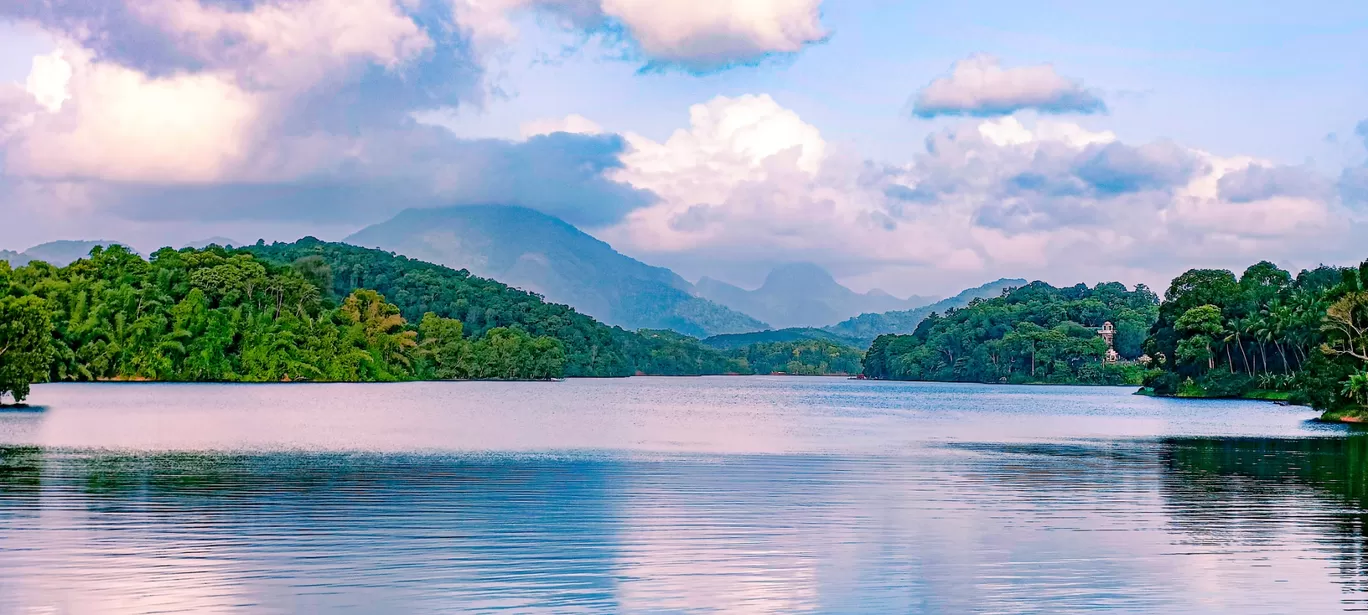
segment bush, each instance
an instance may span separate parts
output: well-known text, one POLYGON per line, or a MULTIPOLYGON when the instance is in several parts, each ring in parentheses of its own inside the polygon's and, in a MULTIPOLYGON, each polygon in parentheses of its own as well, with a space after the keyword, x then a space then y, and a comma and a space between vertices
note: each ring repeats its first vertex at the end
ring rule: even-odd
POLYGON ((1239 397, 1253 388, 1254 382, 1250 377, 1242 373, 1218 370, 1210 370, 1206 375, 1202 376, 1198 383, 1207 397, 1224 398, 1239 397))
POLYGON ((1145 377, 1144 385, 1153 390, 1156 395, 1173 395, 1177 394, 1182 383, 1182 378, 1175 372, 1162 371, 1160 372, 1151 372, 1145 377))

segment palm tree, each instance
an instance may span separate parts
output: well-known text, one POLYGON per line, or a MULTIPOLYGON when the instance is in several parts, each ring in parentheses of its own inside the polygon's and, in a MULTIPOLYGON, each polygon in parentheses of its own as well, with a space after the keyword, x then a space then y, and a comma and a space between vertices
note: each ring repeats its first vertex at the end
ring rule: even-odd
POLYGON ((1224 341, 1228 343, 1233 341, 1239 348, 1242 358, 1242 362, 1244 370, 1247 374, 1252 374, 1241 335, 1248 329, 1248 320, 1235 317, 1229 320, 1229 329, 1228 334, 1224 341))

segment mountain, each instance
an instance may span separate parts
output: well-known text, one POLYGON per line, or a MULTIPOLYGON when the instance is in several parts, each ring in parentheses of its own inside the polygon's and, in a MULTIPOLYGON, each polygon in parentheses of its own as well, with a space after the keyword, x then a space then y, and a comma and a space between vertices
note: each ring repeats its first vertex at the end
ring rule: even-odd
POLYGON ((7 260, 14 268, 32 261, 43 261, 58 267, 63 267, 79 259, 87 257, 92 249, 97 246, 121 245, 128 246, 124 243, 110 240, 59 240, 34 246, 21 253, 5 250, 0 250, 0 260, 7 260))
POLYGON ((948 309, 966 307, 973 299, 999 297, 1004 289, 1024 286, 1027 282, 1023 279, 1010 279, 1004 278, 976 287, 965 290, 955 296, 924 306, 908 310, 891 311, 882 313, 866 313, 825 328, 830 333, 857 340, 862 346, 866 346, 878 335, 894 333, 903 334, 912 333, 920 322, 932 313, 943 313, 948 309))
POLYGON ((696 286, 699 295, 730 308, 753 316, 781 328, 825 326, 862 313, 882 312, 911 309, 928 304, 932 299, 914 296, 904 301, 878 289, 865 293, 857 293, 839 284, 824 268, 810 263, 796 263, 779 267, 771 271, 760 288, 749 291, 730 284, 706 277, 699 280, 696 286))
POLYGON ((217 245, 221 247, 237 246, 240 247, 245 245, 227 237, 219 236, 211 237, 186 243, 182 248, 191 248, 200 250, 210 245, 217 245))
POLYGON ((605 323, 631 329, 667 329, 696 337, 767 329, 766 323, 694 295, 692 285, 669 269, 651 266, 616 252, 611 246, 552 216, 516 206, 478 205, 433 209, 410 209, 388 221, 362 230, 343 240, 348 244, 385 250, 494 279, 543 296, 549 301, 566 304, 605 323))

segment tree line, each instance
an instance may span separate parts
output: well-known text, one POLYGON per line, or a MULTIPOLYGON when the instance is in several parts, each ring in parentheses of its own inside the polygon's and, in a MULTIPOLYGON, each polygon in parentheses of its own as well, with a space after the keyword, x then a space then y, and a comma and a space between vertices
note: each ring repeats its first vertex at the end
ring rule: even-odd
POLYGON ((1056 288, 1040 281, 1005 291, 1001 297, 971 302, 968 306, 927 317, 911 335, 886 335, 876 338, 864 357, 863 373, 870 378, 1017 383, 1142 384, 1149 393, 1166 396, 1283 398, 1329 412, 1327 416, 1368 414, 1368 261, 1356 268, 1322 266, 1293 275, 1271 263, 1259 262, 1238 275, 1222 269, 1192 269, 1174 279, 1161 300, 1141 284, 1132 291, 1118 283, 1056 288), (1106 321, 1114 322, 1117 363, 1105 361, 1107 347, 1097 330, 1106 321))
POLYGON ((1141 384, 1145 367, 1134 360, 1141 358, 1146 337, 1159 312, 1159 297, 1142 284, 1131 290, 1119 283, 1103 283, 1090 288, 1083 284, 1059 289, 1040 281, 1004 290, 1000 297, 972 300, 967 306, 928 316, 910 335, 879 335, 867 351, 862 372, 869 378, 994 383, 1141 384), (1121 361, 1107 362, 1108 345, 1098 332, 1109 321, 1115 326, 1114 347, 1121 361))
POLYGON ((375 289, 355 289, 340 297, 318 283, 327 279, 325 266, 306 258, 286 267, 263 261, 244 251, 163 249, 145 260, 120 246, 94 249, 89 257, 59 269, 38 260, 15 270, 0 262, 0 388, 0 392, 22 401, 31 382, 122 380, 213 382, 262 382, 285 381, 365 382, 442 378, 549 379, 563 375, 566 356, 559 340, 509 327, 489 328, 477 336, 466 336, 462 322, 427 312, 415 326, 375 289))
POLYGON ((458 379, 548 379, 569 376, 688 375, 852 371, 860 352, 844 347, 813 349, 799 343, 722 352, 691 337, 665 331, 631 332, 607 326, 568 307, 545 302, 541 297, 459 271, 380 251, 306 238, 294 243, 257 244, 241 249, 162 249, 145 259, 120 246, 93 249, 89 257, 59 268, 37 260, 15 270, 0 260, 0 393, 22 401, 33 382, 123 380, 210 382, 358 382, 458 379))
POLYGON ((1217 397, 1240 396, 1262 391, 1283 392, 1293 401, 1336 412, 1358 412, 1368 401, 1368 289, 1368 261, 1357 268, 1319 267, 1294 275, 1268 262, 1259 262, 1237 276, 1228 270, 1192 269, 1174 280, 1168 290, 1146 349, 1156 357, 1157 370, 1145 382, 1156 394, 1217 397))

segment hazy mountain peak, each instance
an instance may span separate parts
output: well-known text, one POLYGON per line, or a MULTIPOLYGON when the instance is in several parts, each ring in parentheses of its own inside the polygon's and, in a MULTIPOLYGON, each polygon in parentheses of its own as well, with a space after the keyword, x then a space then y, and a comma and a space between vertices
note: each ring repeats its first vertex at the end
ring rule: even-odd
POLYGON ((840 286, 829 272, 820 266, 809 262, 797 262, 783 265, 776 267, 768 274, 762 287, 775 287, 799 284, 818 284, 826 286, 840 286))
POLYGON ((720 333, 750 331, 767 328, 762 322, 693 295, 693 286, 669 269, 651 266, 619 253, 608 244, 555 217, 526 208, 500 205, 468 205, 443 208, 405 210, 387 222, 371 226, 345 239, 346 243, 396 252, 417 259, 461 269, 545 296, 549 301, 567 304, 604 322, 630 328, 668 329, 700 337, 720 333))
POLYGON ((211 237, 189 242, 185 244, 182 248, 202 249, 210 245, 217 245, 223 247, 227 247, 231 246, 238 247, 248 245, 223 236, 214 236, 211 237))
POLYGON ((94 247, 99 246, 121 245, 136 253, 129 245, 123 242, 108 240, 57 240, 33 246, 21 253, 15 253, 11 251, 0 252, 0 259, 8 260, 12 266, 21 266, 32 261, 42 261, 57 266, 65 266, 79 259, 87 257, 94 247))
POLYGON ((732 308, 755 316, 781 328, 825 326, 862 313, 914 308, 927 303, 923 297, 900 299, 882 291, 860 294, 842 285, 824 268, 811 262, 796 262, 777 267, 770 272, 761 286, 752 292, 708 278, 702 278, 696 286, 700 295, 732 308))

